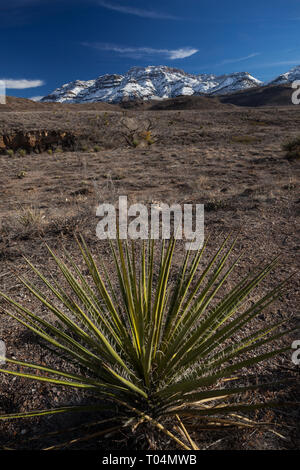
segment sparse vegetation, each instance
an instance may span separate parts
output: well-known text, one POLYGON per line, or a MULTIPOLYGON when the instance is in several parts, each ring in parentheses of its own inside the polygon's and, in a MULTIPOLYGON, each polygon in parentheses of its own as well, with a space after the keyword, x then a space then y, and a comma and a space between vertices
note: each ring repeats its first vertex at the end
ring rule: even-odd
POLYGON ((17 178, 20 179, 21 179, 25 178, 27 174, 25 170, 20 171, 17 175, 17 178))
POLYGON ((15 319, 42 338, 57 355, 80 364, 81 372, 77 373, 52 368, 46 364, 34 364, 10 358, 5 359, 10 368, 0 368, 1 373, 61 386, 88 391, 95 397, 93 405, 64 406, 47 410, 36 410, 0 416, 1 420, 80 411, 98 412, 105 407, 112 411, 110 423, 115 422, 113 432, 127 427, 136 430, 141 427, 141 436, 147 438, 149 431, 162 432, 186 450, 198 449, 197 443, 190 437, 185 419, 189 417, 203 426, 218 425, 220 430, 228 425, 242 427, 255 425, 254 421, 245 421, 241 414, 264 408, 280 407, 280 403, 249 399, 249 394, 260 389, 271 389, 279 385, 239 375, 240 371, 289 350, 291 346, 274 347, 273 343, 287 334, 288 330, 282 328, 282 322, 264 325, 250 334, 246 326, 283 292, 285 282, 280 283, 271 291, 248 304, 248 297, 277 264, 277 260, 270 260, 266 266, 241 279, 220 298, 216 294, 225 282, 241 257, 228 264, 228 259, 236 243, 226 240, 215 252, 206 267, 198 271, 206 246, 194 254, 187 252, 172 290, 170 274, 175 246, 174 239, 167 246, 162 245, 160 254, 156 256, 154 243, 150 242, 147 249, 144 244, 139 251, 118 240, 116 249, 111 246, 119 287, 112 288, 112 281, 102 263, 98 266, 95 258, 82 238, 79 245, 86 267, 84 272, 69 253, 65 253, 69 266, 49 249, 51 255, 61 273, 66 285, 49 280, 28 261, 29 268, 39 279, 39 287, 23 275, 20 280, 34 298, 56 318, 56 323, 47 320, 36 312, 28 309, 5 293, 0 294, 16 314, 6 309, 7 315, 15 319), (41 283, 57 300, 50 300, 48 295, 41 292, 41 283), (169 427, 173 420, 177 425, 177 431, 169 427), (272 350, 263 349, 268 345, 272 345, 272 350), (154 271, 158 259, 158 272, 154 271))
POLYGON ((296 160, 300 159, 300 137, 297 137, 283 144, 282 148, 286 151, 286 158, 289 160, 296 160))
POLYGON ((236 135, 231 137, 231 142, 234 143, 248 144, 252 144, 256 142, 257 141, 257 137, 249 135, 236 135))
MULTIPOLYGON (((194 286, 216 245, 229 232, 242 233, 232 253, 233 258, 244 252, 231 276, 227 278, 199 323, 214 309, 214 301, 221 300, 240 280, 243 272, 264 266, 264 259, 273 259, 275 253, 281 251, 284 263, 249 295, 249 307, 285 276, 298 269, 296 224, 299 211, 299 182, 297 160, 284 158, 283 142, 292 140, 299 135, 299 106, 258 108, 224 107, 212 101, 209 108, 196 109, 194 97, 190 97, 191 109, 183 109, 178 116, 175 98, 169 111, 151 109, 152 103, 132 104, 126 110, 101 103, 79 105, 29 103, 32 108, 16 108, 13 100, 10 111, 0 112, 0 289, 38 317, 60 328, 60 322, 35 296, 31 297, 16 276, 22 262, 22 254, 76 301, 67 282, 57 276, 58 268, 49 256, 44 242, 55 248, 59 256, 66 262, 63 246, 67 247, 74 262, 97 297, 97 289, 76 245, 74 234, 83 233, 102 274, 100 259, 104 261, 115 292, 119 293, 117 275, 110 257, 108 243, 97 240, 95 230, 98 220, 95 208, 104 201, 117 207, 119 195, 128 195, 128 204, 205 204, 205 238, 208 244, 194 279, 194 286), (122 118, 131 120, 138 133, 131 146, 121 133, 130 134, 122 124, 122 118), (232 143, 231 136, 252 136, 256 139, 248 144, 232 143), (152 135, 156 143, 149 146, 145 137, 149 117, 153 124, 152 135), (37 211, 36 217, 22 217, 22 207, 37 211), (47 157, 47 148, 62 154, 56 158, 47 157), (27 149, 28 155, 18 159, 18 148, 27 149), (109 111, 109 125, 104 125, 104 109, 109 111), (89 153, 81 152, 81 142, 89 149, 89 153), (14 158, 7 156, 8 148, 14 151, 14 158), (249 120, 266 123, 252 126, 249 120), (101 152, 94 151, 99 145, 101 152)), ((104 425, 96 425, 95 434, 100 433, 91 442, 84 440, 95 432, 92 428, 77 441, 84 429, 96 420, 111 419, 115 409, 111 403, 97 414, 58 415, 48 418, 34 417, 30 420, 0 420, 0 448, 29 449, 48 448, 59 443, 60 448, 91 449, 173 449, 178 445, 143 422, 135 427, 136 416, 132 414, 132 427, 122 428, 120 434, 111 436, 104 425), (52 434, 57 430, 65 432, 58 435, 52 434), (39 436, 38 443, 30 438, 39 436), (80 428, 72 430, 79 422, 80 428)), ((255 409, 243 422, 252 427, 258 421, 261 427, 253 430, 241 425, 238 430, 229 422, 227 427, 198 420, 198 416, 180 416, 181 420, 193 442, 201 449, 299 449, 298 409, 277 407, 272 410, 255 409)), ((54 407, 92 404, 100 399, 88 390, 38 381, 0 374, 0 414, 23 413, 31 409, 41 410, 54 407)), ((9 358, 31 363, 90 378, 92 374, 77 362, 43 347, 46 343, 16 321, 10 322, 3 309, 16 313, 0 297, 0 340, 5 341, 9 358)), ((293 276, 289 284, 286 303, 280 292, 274 308, 266 309, 240 331, 242 338, 274 323, 286 322, 292 328, 297 322, 297 308, 298 276, 293 276)), ((297 377, 298 369, 291 363, 291 353, 284 354, 233 375, 248 385, 254 384, 259 376, 264 384, 297 377)), ((300 402, 299 389, 294 381, 280 388, 274 387, 267 391, 251 391, 232 400, 232 404, 250 405, 261 401, 300 402)), ((162 415, 159 422, 187 446, 191 446, 177 418, 162 415)), ((180 275, 182 250, 176 248, 169 280, 170 293, 180 275)), ((42 281, 26 270, 27 277, 59 308, 60 304, 53 294, 46 292, 42 281)), ((159 256, 154 256, 154 297, 159 273, 159 256)), ((29 369, 9 363, 3 369, 29 373, 29 369)), ((113 427, 123 425, 123 407, 119 407, 113 427)), ((280 347, 299 338, 298 332, 280 340, 280 347)), ((220 382, 210 390, 234 387, 234 381, 220 382)), ((273 350, 271 344, 262 346, 263 354, 273 350)), ((71 330, 63 329, 72 340, 78 340, 71 330)), ((136 272, 140 266, 140 256, 136 248, 136 272)), ((90 310, 78 302, 80 309, 89 315, 90 310)), ((235 420, 230 412, 224 419, 235 420)), ((70 266, 72 273, 78 280, 74 267, 70 266)), ((228 346, 236 345, 232 336, 228 346)), ((67 315, 67 308, 63 304, 61 310, 67 315)), ((117 306, 124 305, 118 296, 117 306)), ((211 407, 213 402, 202 403, 211 407)))
POLYGON ((84 152, 88 152, 89 150, 89 146, 86 144, 81 143, 80 148, 81 151, 84 152))
POLYGON ((212 211, 216 211, 222 209, 228 208, 229 204, 228 201, 219 199, 213 199, 215 200, 210 200, 205 203, 205 210, 209 212, 212 211))
POLYGON ((245 121, 247 122, 252 126, 258 127, 261 126, 263 127, 268 126, 268 123, 263 121, 257 120, 250 120, 252 119, 245 121))
POLYGON ((109 126, 109 122, 108 115, 105 111, 104 115, 103 120, 105 126, 109 126))
POLYGON ((19 212, 18 219, 18 221, 23 227, 33 229, 41 230, 42 225, 45 218, 45 217, 44 213, 40 210, 36 208, 31 206, 32 207, 22 207, 19 212))
POLYGON ((129 146, 136 148, 137 147, 146 145, 150 145, 154 144, 157 140, 153 134, 153 124, 150 119, 146 119, 145 122, 139 122, 133 118, 123 117, 121 121, 121 134, 129 146))

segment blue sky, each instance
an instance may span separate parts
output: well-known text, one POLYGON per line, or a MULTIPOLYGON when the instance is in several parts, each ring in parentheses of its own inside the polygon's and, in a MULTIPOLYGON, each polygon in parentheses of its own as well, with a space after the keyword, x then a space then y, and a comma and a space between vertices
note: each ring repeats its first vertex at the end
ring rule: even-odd
POLYGON ((28 97, 43 96, 64 83, 77 79, 88 80, 107 73, 125 73, 130 67, 162 64, 182 69, 191 73, 209 73, 220 74, 245 70, 261 80, 270 80, 300 63, 300 0, 253 0, 246 2, 239 0, 154 0, 150 1, 120 0, 0 0, 0 33, 1 63, 0 78, 7 81, 8 95, 28 97))

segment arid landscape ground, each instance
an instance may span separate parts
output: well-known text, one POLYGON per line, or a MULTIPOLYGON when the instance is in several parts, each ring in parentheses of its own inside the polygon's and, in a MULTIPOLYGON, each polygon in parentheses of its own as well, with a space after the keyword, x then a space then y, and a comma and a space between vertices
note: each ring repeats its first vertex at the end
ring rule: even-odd
MULTIPOLYGON (((40 268, 56 273, 45 247, 45 241, 61 255, 63 245, 79 259, 73 233, 82 233, 92 250, 98 251, 109 264, 108 245, 96 238, 96 206, 103 201, 117 203, 119 195, 127 195, 130 202, 155 203, 205 203, 205 236, 209 235, 208 254, 231 232, 240 234, 234 253, 245 252, 229 284, 237 280, 241 274, 280 254, 281 262, 257 293, 263 291, 299 268, 299 225, 300 205, 299 182, 299 159, 288 159, 282 145, 300 135, 300 106, 239 107, 219 100, 199 97, 198 99, 174 100, 151 106, 121 107, 101 104, 83 105, 36 104, 9 98, 7 106, 0 107, 0 290, 36 309, 41 309, 31 301, 15 274, 29 272, 22 259, 23 254, 40 268)), ((201 449, 299 449, 299 367, 293 364, 288 353, 254 368, 252 373, 272 379, 295 378, 295 383, 284 387, 279 396, 281 400, 295 402, 295 407, 255 412, 252 418, 268 424, 257 429, 207 433, 195 430, 193 435, 201 449)), ((0 413, 48 407, 83 400, 82 395, 52 386, 0 375, 0 413)), ((54 445, 61 441, 55 435, 36 440, 31 438, 77 425, 82 418, 76 416, 67 418, 57 417, 6 422, 0 423, 0 447, 32 449, 54 445)), ((0 338, 6 342, 8 355, 26 361, 46 363, 55 366, 57 359, 31 334, 1 311, 4 302, 0 300, 0 338)), ((286 294, 257 320, 253 327, 286 319, 291 326, 299 322, 299 275, 295 274, 289 283, 286 294)), ((75 443, 69 448, 103 448, 129 446, 124 435, 75 443)), ((174 268, 182 253, 184 247, 178 243, 174 268)), ((284 342, 300 339, 296 332, 284 342)), ((274 397, 271 392, 262 396, 263 401, 274 397)), ((65 436, 66 441, 77 436, 75 432, 65 436)))

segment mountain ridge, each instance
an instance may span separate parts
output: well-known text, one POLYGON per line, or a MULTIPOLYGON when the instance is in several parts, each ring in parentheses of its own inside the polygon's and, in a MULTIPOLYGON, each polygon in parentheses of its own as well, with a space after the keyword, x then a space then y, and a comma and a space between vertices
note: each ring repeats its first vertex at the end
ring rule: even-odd
MULTIPOLYGON (((266 84, 246 72, 238 72, 218 76, 213 74, 202 74, 196 75, 188 73, 180 69, 163 66, 148 66, 146 67, 133 67, 125 75, 111 74, 105 74, 93 80, 82 81, 78 80, 64 84, 42 99, 41 102, 80 103, 86 103, 105 102, 114 104, 128 101, 141 100, 145 101, 172 98, 180 96, 205 95, 214 96, 231 94, 235 92, 265 86, 266 84)), ((300 78, 300 65, 281 75, 268 83, 272 85, 288 83, 300 78)))

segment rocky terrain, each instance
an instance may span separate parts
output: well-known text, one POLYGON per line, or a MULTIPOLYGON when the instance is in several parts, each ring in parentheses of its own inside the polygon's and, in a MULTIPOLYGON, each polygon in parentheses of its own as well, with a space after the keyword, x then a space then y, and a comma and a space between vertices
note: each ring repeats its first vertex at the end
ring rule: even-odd
MULTIPOLYGON (((82 233, 94 254, 98 252, 111 269, 108 246, 96 238, 96 206, 103 201, 117 204, 119 195, 127 195, 130 203, 205 203, 205 236, 210 235, 207 257, 211 255, 216 246, 228 233, 240 233, 232 258, 243 252, 243 256, 224 290, 237 282, 241 275, 280 254, 280 265, 253 295, 259 295, 298 269, 300 200, 299 195, 299 158, 289 159, 282 145, 300 136, 300 106, 277 105, 276 99, 287 90, 286 85, 271 85, 263 88, 243 91, 230 97, 182 97, 152 102, 136 102, 127 108, 103 103, 85 104, 34 103, 10 98, 6 106, 0 106, 0 254, 0 289, 41 315, 52 315, 42 310, 36 300, 28 297, 16 275, 27 272, 23 258, 24 254, 40 269, 56 278, 58 272, 50 261, 45 242, 63 256, 63 247, 67 248, 78 262, 80 258, 73 235, 82 233), (252 93, 262 100, 254 107, 245 106, 252 93), (262 106, 269 92, 273 96, 271 106, 262 106), (234 100, 245 100, 243 107, 233 104, 234 100)), ((289 352, 252 369, 250 373, 270 381, 294 378, 296 382, 285 386, 278 396, 272 391, 262 396, 250 395, 249 401, 278 399, 298 403, 295 407, 254 412, 250 417, 266 424, 253 430, 198 432, 192 435, 202 449, 299 449, 299 367, 293 364, 289 352)), ((86 416, 65 417, 56 416, 0 423, 0 447, 23 449, 48 447, 77 437, 77 430, 68 435, 68 429, 85 422, 86 416)), ((66 390, 61 387, 0 375, 0 413, 6 413, 82 402, 88 399, 83 393, 66 390)), ((0 338, 5 341, 8 355, 21 360, 47 364, 51 367, 68 367, 63 358, 57 358, 32 334, 4 313, 4 303, 0 299, 0 338)), ((295 274, 290 281, 285 294, 254 322, 253 329, 284 320, 290 327, 298 323, 299 275, 295 274)), ((70 449, 124 448, 128 443, 128 436, 121 435, 114 438, 92 439, 63 446, 70 449)), ((175 257, 175 273, 183 252, 183 247, 179 242, 175 257)), ((299 338, 299 334, 293 333, 285 341, 289 343, 299 338)))

